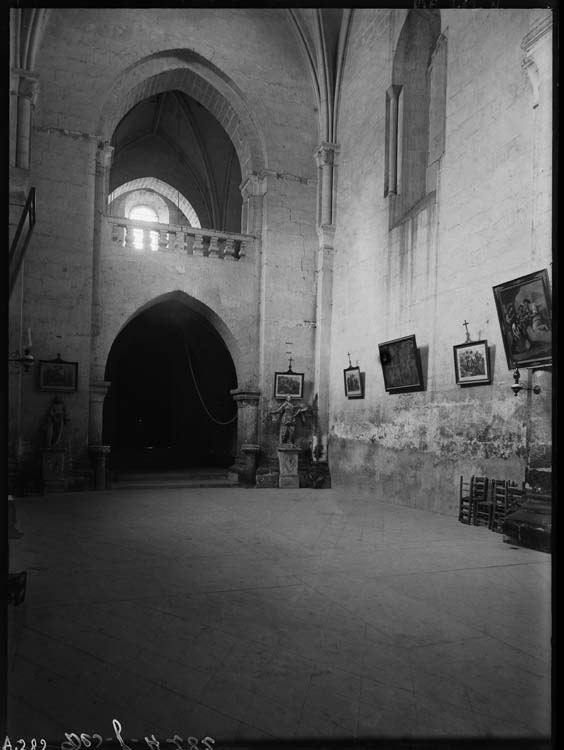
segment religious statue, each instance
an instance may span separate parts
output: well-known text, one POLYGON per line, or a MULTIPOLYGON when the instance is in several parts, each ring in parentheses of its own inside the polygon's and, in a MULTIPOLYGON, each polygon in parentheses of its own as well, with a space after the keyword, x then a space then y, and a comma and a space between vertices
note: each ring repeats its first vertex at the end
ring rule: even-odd
POLYGON ((65 427, 70 420, 66 407, 61 397, 58 394, 53 400, 46 416, 46 444, 48 449, 61 446, 63 438, 65 427))
POLYGON ((279 444, 294 445, 294 437, 296 421, 297 416, 307 411, 307 407, 300 407, 292 405, 290 396, 286 396, 285 401, 276 409, 270 412, 272 415, 281 414, 281 419, 279 437, 279 444))

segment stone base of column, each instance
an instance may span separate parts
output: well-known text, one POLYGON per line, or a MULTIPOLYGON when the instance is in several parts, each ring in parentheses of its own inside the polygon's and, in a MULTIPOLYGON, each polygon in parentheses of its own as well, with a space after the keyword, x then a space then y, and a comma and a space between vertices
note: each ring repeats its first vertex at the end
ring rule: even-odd
POLYGON ((42 472, 43 488, 45 493, 65 492, 67 484, 65 473, 66 453, 65 449, 59 449, 53 448, 42 451, 42 472))
POLYGON ((111 450, 111 446, 105 445, 94 445, 89 447, 89 452, 94 461, 94 490, 106 490, 108 486, 107 471, 107 458, 111 450))
POLYGON ((301 449, 288 445, 278 445, 279 475, 279 488, 299 488, 298 459, 301 449))

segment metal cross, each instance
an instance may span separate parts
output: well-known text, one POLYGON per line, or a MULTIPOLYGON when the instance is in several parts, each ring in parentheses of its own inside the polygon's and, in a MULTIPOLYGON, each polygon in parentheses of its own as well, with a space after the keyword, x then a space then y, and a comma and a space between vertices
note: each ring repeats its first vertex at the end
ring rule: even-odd
POLYGON ((466 327, 466 342, 470 342, 470 335, 468 331, 468 327, 469 323, 465 320, 462 325, 466 327))

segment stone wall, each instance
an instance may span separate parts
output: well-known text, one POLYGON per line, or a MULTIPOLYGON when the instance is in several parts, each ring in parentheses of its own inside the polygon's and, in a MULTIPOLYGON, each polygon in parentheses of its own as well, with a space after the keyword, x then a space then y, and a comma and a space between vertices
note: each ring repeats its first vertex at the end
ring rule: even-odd
MULTIPOLYGON (((33 328, 35 358, 62 357, 79 363, 78 392, 64 396, 73 416, 68 438, 71 455, 87 455, 90 379, 103 380, 104 359, 116 334, 136 311, 158 296, 180 290, 207 305, 232 333, 239 354, 238 385, 260 391, 270 399, 273 372, 286 366, 285 341, 290 337, 296 364, 311 383, 313 366, 311 322, 315 297, 313 259, 317 243, 314 230, 316 166, 312 155, 317 139, 310 78, 295 36, 283 11, 260 9, 53 9, 37 59, 40 93, 34 115, 30 181, 37 189, 37 223, 26 261, 22 310, 14 303, 12 349, 22 324, 33 328), (221 262, 196 257, 182 266, 177 259, 145 258, 143 262, 113 248, 103 225, 97 238, 96 210, 105 200, 97 172, 97 148, 107 137, 99 131, 114 81, 123 79, 144 57, 161 61, 163 71, 179 49, 192 56, 200 75, 206 78, 209 65, 224 94, 236 92, 238 110, 254 128, 255 140, 245 153, 261 153, 259 179, 265 180, 264 215, 250 230, 260 236, 254 251, 247 259, 222 269, 221 262), (92 285, 98 271, 101 306, 94 330, 100 334, 92 348, 92 285)), ((41 444, 40 422, 52 395, 37 391, 36 375, 22 380, 20 401, 11 402, 10 423, 36 454, 41 444)), ((243 181, 255 165, 242 164, 243 181)), ((129 79, 132 86, 144 83, 134 72, 129 79)))
POLYGON ((535 409, 535 429, 546 446, 551 404, 545 400, 538 410, 532 396, 513 397, 491 286, 548 266, 551 248, 545 248, 543 265, 531 253, 531 198, 533 171, 533 105, 531 91, 521 67, 521 41, 529 29, 529 10, 480 11, 472 13, 440 11, 448 50, 447 65, 445 153, 438 169, 438 189, 401 224, 388 231, 388 206, 384 197, 385 93, 391 81, 391 63, 398 32, 397 16, 390 14, 386 25, 374 9, 355 12, 356 31, 364 42, 350 46, 342 97, 339 126, 340 156, 333 308, 330 462, 333 486, 355 487, 384 499, 451 514, 456 512, 459 475, 478 474, 523 481, 531 446, 531 408, 535 409), (422 360, 425 391, 398 395, 385 392, 377 344, 415 333, 422 360), (492 384, 462 388, 455 383, 452 346, 465 341, 464 321, 468 321, 472 339, 488 339, 493 375, 492 384), (365 399, 350 401, 344 398, 342 370, 347 365, 347 351, 366 375, 365 399))

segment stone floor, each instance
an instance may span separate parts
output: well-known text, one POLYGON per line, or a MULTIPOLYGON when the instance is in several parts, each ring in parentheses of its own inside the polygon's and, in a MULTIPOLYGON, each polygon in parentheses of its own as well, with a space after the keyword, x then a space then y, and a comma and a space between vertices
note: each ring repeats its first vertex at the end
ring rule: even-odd
POLYGON ((70 731, 116 738, 116 731, 135 750, 135 741, 153 735, 162 742, 176 734, 188 749, 188 737, 211 737, 220 749, 222 741, 304 738, 547 738, 551 729, 551 555, 511 545, 484 527, 469 527, 452 518, 338 491, 208 488, 154 488, 18 498, 16 524, 25 536, 10 543, 11 571, 28 570, 26 602, 9 610, 9 737, 44 738, 59 745, 70 731))

